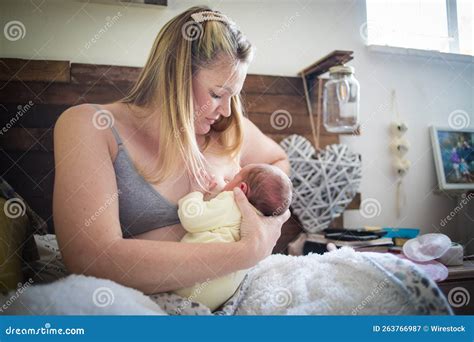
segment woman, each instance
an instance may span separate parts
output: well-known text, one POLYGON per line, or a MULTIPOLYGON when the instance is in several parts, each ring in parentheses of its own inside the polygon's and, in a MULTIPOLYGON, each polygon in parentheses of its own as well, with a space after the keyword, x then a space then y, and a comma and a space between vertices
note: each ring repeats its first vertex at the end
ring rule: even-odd
POLYGON ((120 101, 105 105, 84 104, 70 108, 61 115, 56 124, 54 134, 56 171, 53 204, 54 222, 59 243, 66 265, 71 272, 107 278, 150 294, 178 289, 250 267, 270 254, 280 234, 281 225, 289 218, 289 211, 278 217, 262 218, 256 215, 244 195, 237 188, 236 199, 243 215, 240 241, 234 243, 188 244, 179 242, 185 232, 178 222, 176 202, 195 188, 216 193, 237 173, 239 168, 252 163, 267 163, 276 165, 288 173, 289 165, 284 151, 242 115, 239 97, 252 55, 252 47, 232 22, 224 16, 205 7, 193 7, 167 23, 157 37, 147 62, 130 94, 120 101))

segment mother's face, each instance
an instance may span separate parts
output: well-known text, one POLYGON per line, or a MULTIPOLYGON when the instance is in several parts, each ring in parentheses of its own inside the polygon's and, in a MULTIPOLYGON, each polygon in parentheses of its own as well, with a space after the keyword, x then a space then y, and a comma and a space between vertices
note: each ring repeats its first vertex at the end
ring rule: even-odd
POLYGON ((248 65, 245 63, 240 63, 236 66, 231 63, 221 60, 212 67, 207 69, 199 69, 193 76, 192 84, 194 97, 195 119, 195 130, 197 135, 204 135, 209 132, 212 125, 222 116, 227 117, 231 115, 231 97, 239 94, 243 86, 247 72, 248 65))

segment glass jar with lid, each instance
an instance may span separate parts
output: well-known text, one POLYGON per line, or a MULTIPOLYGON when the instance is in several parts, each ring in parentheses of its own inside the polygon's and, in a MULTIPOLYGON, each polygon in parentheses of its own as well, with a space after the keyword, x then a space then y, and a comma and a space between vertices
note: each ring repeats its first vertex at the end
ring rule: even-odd
POLYGON ((330 78, 326 83, 324 87, 323 100, 323 123, 327 131, 336 133, 353 132, 359 128, 359 108, 360 86, 358 81, 354 76, 354 68, 351 66, 340 65, 329 68, 330 78))

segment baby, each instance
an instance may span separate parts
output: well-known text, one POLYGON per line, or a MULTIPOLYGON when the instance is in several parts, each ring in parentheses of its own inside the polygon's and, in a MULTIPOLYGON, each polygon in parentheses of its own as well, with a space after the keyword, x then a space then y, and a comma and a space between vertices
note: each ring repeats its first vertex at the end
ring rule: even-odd
MULTIPOLYGON (((289 208, 292 197, 292 185, 290 179, 277 167, 265 164, 251 164, 241 169, 239 173, 233 178, 215 198, 205 201, 202 193, 197 191, 189 194, 180 199, 178 213, 182 226, 187 232, 180 242, 197 243, 232 242, 240 240, 241 213, 234 199, 233 189, 238 186, 246 196, 248 200, 255 208, 258 214, 266 216, 280 215, 289 208)), ((213 311, 221 305, 232 296, 245 276, 247 270, 242 270, 202 283, 196 283, 193 287, 176 290, 176 294, 204 304, 213 311)))

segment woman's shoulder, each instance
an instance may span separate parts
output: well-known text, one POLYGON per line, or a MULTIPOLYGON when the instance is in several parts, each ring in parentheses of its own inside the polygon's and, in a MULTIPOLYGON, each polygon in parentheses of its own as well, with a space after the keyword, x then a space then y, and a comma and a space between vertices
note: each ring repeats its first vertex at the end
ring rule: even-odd
POLYGON ((66 139, 71 140, 79 141, 84 144, 97 147, 101 146, 109 146, 110 134, 107 129, 111 127, 114 119, 112 115, 107 113, 107 111, 99 109, 90 104, 81 104, 69 108, 60 115, 55 124, 54 131, 54 140, 55 144, 60 143, 66 139))
MULTIPOLYGON (((56 126, 58 124, 67 126, 73 124, 83 126, 83 125, 92 124, 92 120, 95 113, 98 110, 90 104, 82 104, 74 106, 67 109, 61 114, 56 122, 56 126)), ((76 126, 75 126, 77 128, 81 128, 76 126)))

